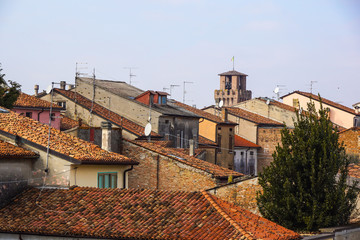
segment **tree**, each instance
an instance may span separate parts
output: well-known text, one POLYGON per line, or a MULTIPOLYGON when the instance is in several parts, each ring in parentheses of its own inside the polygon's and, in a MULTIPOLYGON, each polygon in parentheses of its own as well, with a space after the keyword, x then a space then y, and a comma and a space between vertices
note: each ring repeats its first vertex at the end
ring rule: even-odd
POLYGON ((294 129, 290 130, 286 127, 281 131, 282 145, 278 145, 273 155, 274 160, 259 176, 259 184, 263 187, 263 192, 258 192, 257 201, 260 212, 264 217, 290 229, 297 230, 314 231, 322 227, 337 226, 348 223, 351 213, 354 208, 357 194, 356 185, 348 186, 346 182, 348 171, 349 160, 345 153, 343 145, 338 143, 338 133, 329 119, 329 111, 321 106, 319 111, 315 111, 315 104, 310 102, 306 114, 297 114, 297 120, 294 125, 294 129))
POLYGON ((6 79, 5 81, 4 77, 6 75, 1 73, 2 69, 1 68, 1 63, 0 65, 0 106, 11 109, 12 108, 14 103, 17 99, 20 93, 20 89, 21 85, 13 81, 9 80, 7 84, 6 79))

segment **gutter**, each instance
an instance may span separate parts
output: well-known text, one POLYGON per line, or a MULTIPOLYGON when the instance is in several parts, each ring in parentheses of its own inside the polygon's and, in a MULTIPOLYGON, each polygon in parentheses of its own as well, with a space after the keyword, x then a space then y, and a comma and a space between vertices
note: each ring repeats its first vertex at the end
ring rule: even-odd
POLYGON ((123 189, 126 189, 126 172, 128 172, 132 170, 133 170, 133 166, 132 164, 130 169, 128 169, 124 170, 123 175, 123 189))

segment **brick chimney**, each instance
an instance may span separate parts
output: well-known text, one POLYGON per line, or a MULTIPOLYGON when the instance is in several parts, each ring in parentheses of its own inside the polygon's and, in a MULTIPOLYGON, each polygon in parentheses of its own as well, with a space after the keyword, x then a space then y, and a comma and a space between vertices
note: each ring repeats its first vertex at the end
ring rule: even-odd
POLYGON ((221 117, 222 115, 222 120, 225 122, 229 121, 228 120, 228 109, 224 107, 220 110, 222 111, 221 117))
POLYGON ((65 90, 66 85, 66 81, 60 81, 60 89, 65 90))
POLYGON ((34 87, 35 93, 35 97, 39 96, 38 95, 39 87, 39 85, 35 85, 34 87))
POLYGON ((111 134, 112 124, 109 122, 104 122, 106 121, 102 122, 101 121, 102 137, 102 144, 101 148, 108 151, 111 151, 111 134))

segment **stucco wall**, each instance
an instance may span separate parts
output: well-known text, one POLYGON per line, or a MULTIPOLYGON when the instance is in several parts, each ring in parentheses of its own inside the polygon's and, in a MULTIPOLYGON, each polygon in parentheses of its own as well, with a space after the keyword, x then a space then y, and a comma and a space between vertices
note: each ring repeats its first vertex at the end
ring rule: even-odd
MULTIPOLYGON (((330 110, 330 120, 334 123, 343 127, 348 128, 353 127, 353 120, 355 115, 339 109, 324 103, 323 102, 323 107, 325 108, 329 108, 330 110)), ((297 93, 293 93, 283 98, 283 103, 287 104, 288 105, 293 106, 293 99, 298 99, 299 101, 300 107, 301 107, 305 110, 307 110, 307 103, 310 102, 310 98, 304 96, 297 93)), ((314 101, 315 103, 315 107, 318 111, 320 108, 320 102, 315 100, 314 101)))
MULTIPOLYGON (((70 185, 75 185, 83 187, 98 187, 98 173, 111 172, 116 172, 117 174, 117 187, 119 188, 123 188, 123 180, 124 170, 131 168, 129 167, 131 166, 115 165, 71 165, 70 185)), ((127 183, 127 178, 126 181, 127 183)))
POLYGON ((293 111, 286 110, 284 109, 271 104, 267 105, 264 101, 257 99, 250 99, 252 100, 245 101, 238 104, 233 107, 238 107, 258 114, 271 119, 276 120, 280 122, 285 122, 288 127, 294 127, 294 123, 293 119, 297 120, 296 119, 296 113, 293 111))
MULTIPOLYGON (((36 110, 30 109, 24 110, 26 109, 11 109, 15 112, 19 114, 24 114, 22 115, 26 116, 26 112, 32 112, 32 119, 33 119, 47 125, 49 125, 49 115, 50 111, 48 110, 40 111, 42 110, 36 110)), ((51 123, 51 126, 57 129, 60 129, 60 111, 53 110, 52 113, 54 114, 54 118, 51 123)))
POLYGON ((235 133, 240 136, 252 142, 256 143, 257 129, 257 124, 256 124, 252 122, 238 117, 231 114, 228 114, 228 120, 239 124, 235 127, 235 133))
POLYGON ((200 135, 215 142, 216 142, 216 125, 218 125, 214 122, 210 121, 206 119, 202 120, 204 121, 200 120, 199 125, 199 135, 200 135))
POLYGON ((221 134, 221 149, 218 150, 217 155, 217 162, 216 160, 217 165, 219 165, 223 167, 228 168, 233 170, 234 168, 234 148, 230 149, 230 136, 232 137, 231 140, 231 145, 233 148, 234 144, 234 126, 226 125, 218 125, 217 128, 217 134, 221 134), (218 129, 221 128, 221 130, 218 129))
POLYGON ((139 165, 135 165, 133 170, 129 172, 129 188, 155 189, 166 190, 197 191, 214 187, 216 186, 216 179, 211 177, 213 176, 206 172, 182 163, 176 160, 166 156, 164 156, 126 141, 124 141, 124 155, 139 161, 139 165))

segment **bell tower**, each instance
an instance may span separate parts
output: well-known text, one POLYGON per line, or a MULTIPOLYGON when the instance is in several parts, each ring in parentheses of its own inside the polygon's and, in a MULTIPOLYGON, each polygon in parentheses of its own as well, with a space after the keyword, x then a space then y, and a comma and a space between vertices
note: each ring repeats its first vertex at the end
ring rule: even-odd
POLYGON ((217 103, 223 100, 223 106, 229 107, 237 104, 237 103, 251 99, 253 93, 249 90, 246 90, 246 79, 247 75, 243 73, 238 72, 234 70, 230 71, 219 74, 220 78, 220 90, 215 90, 214 95, 215 100, 217 103))

